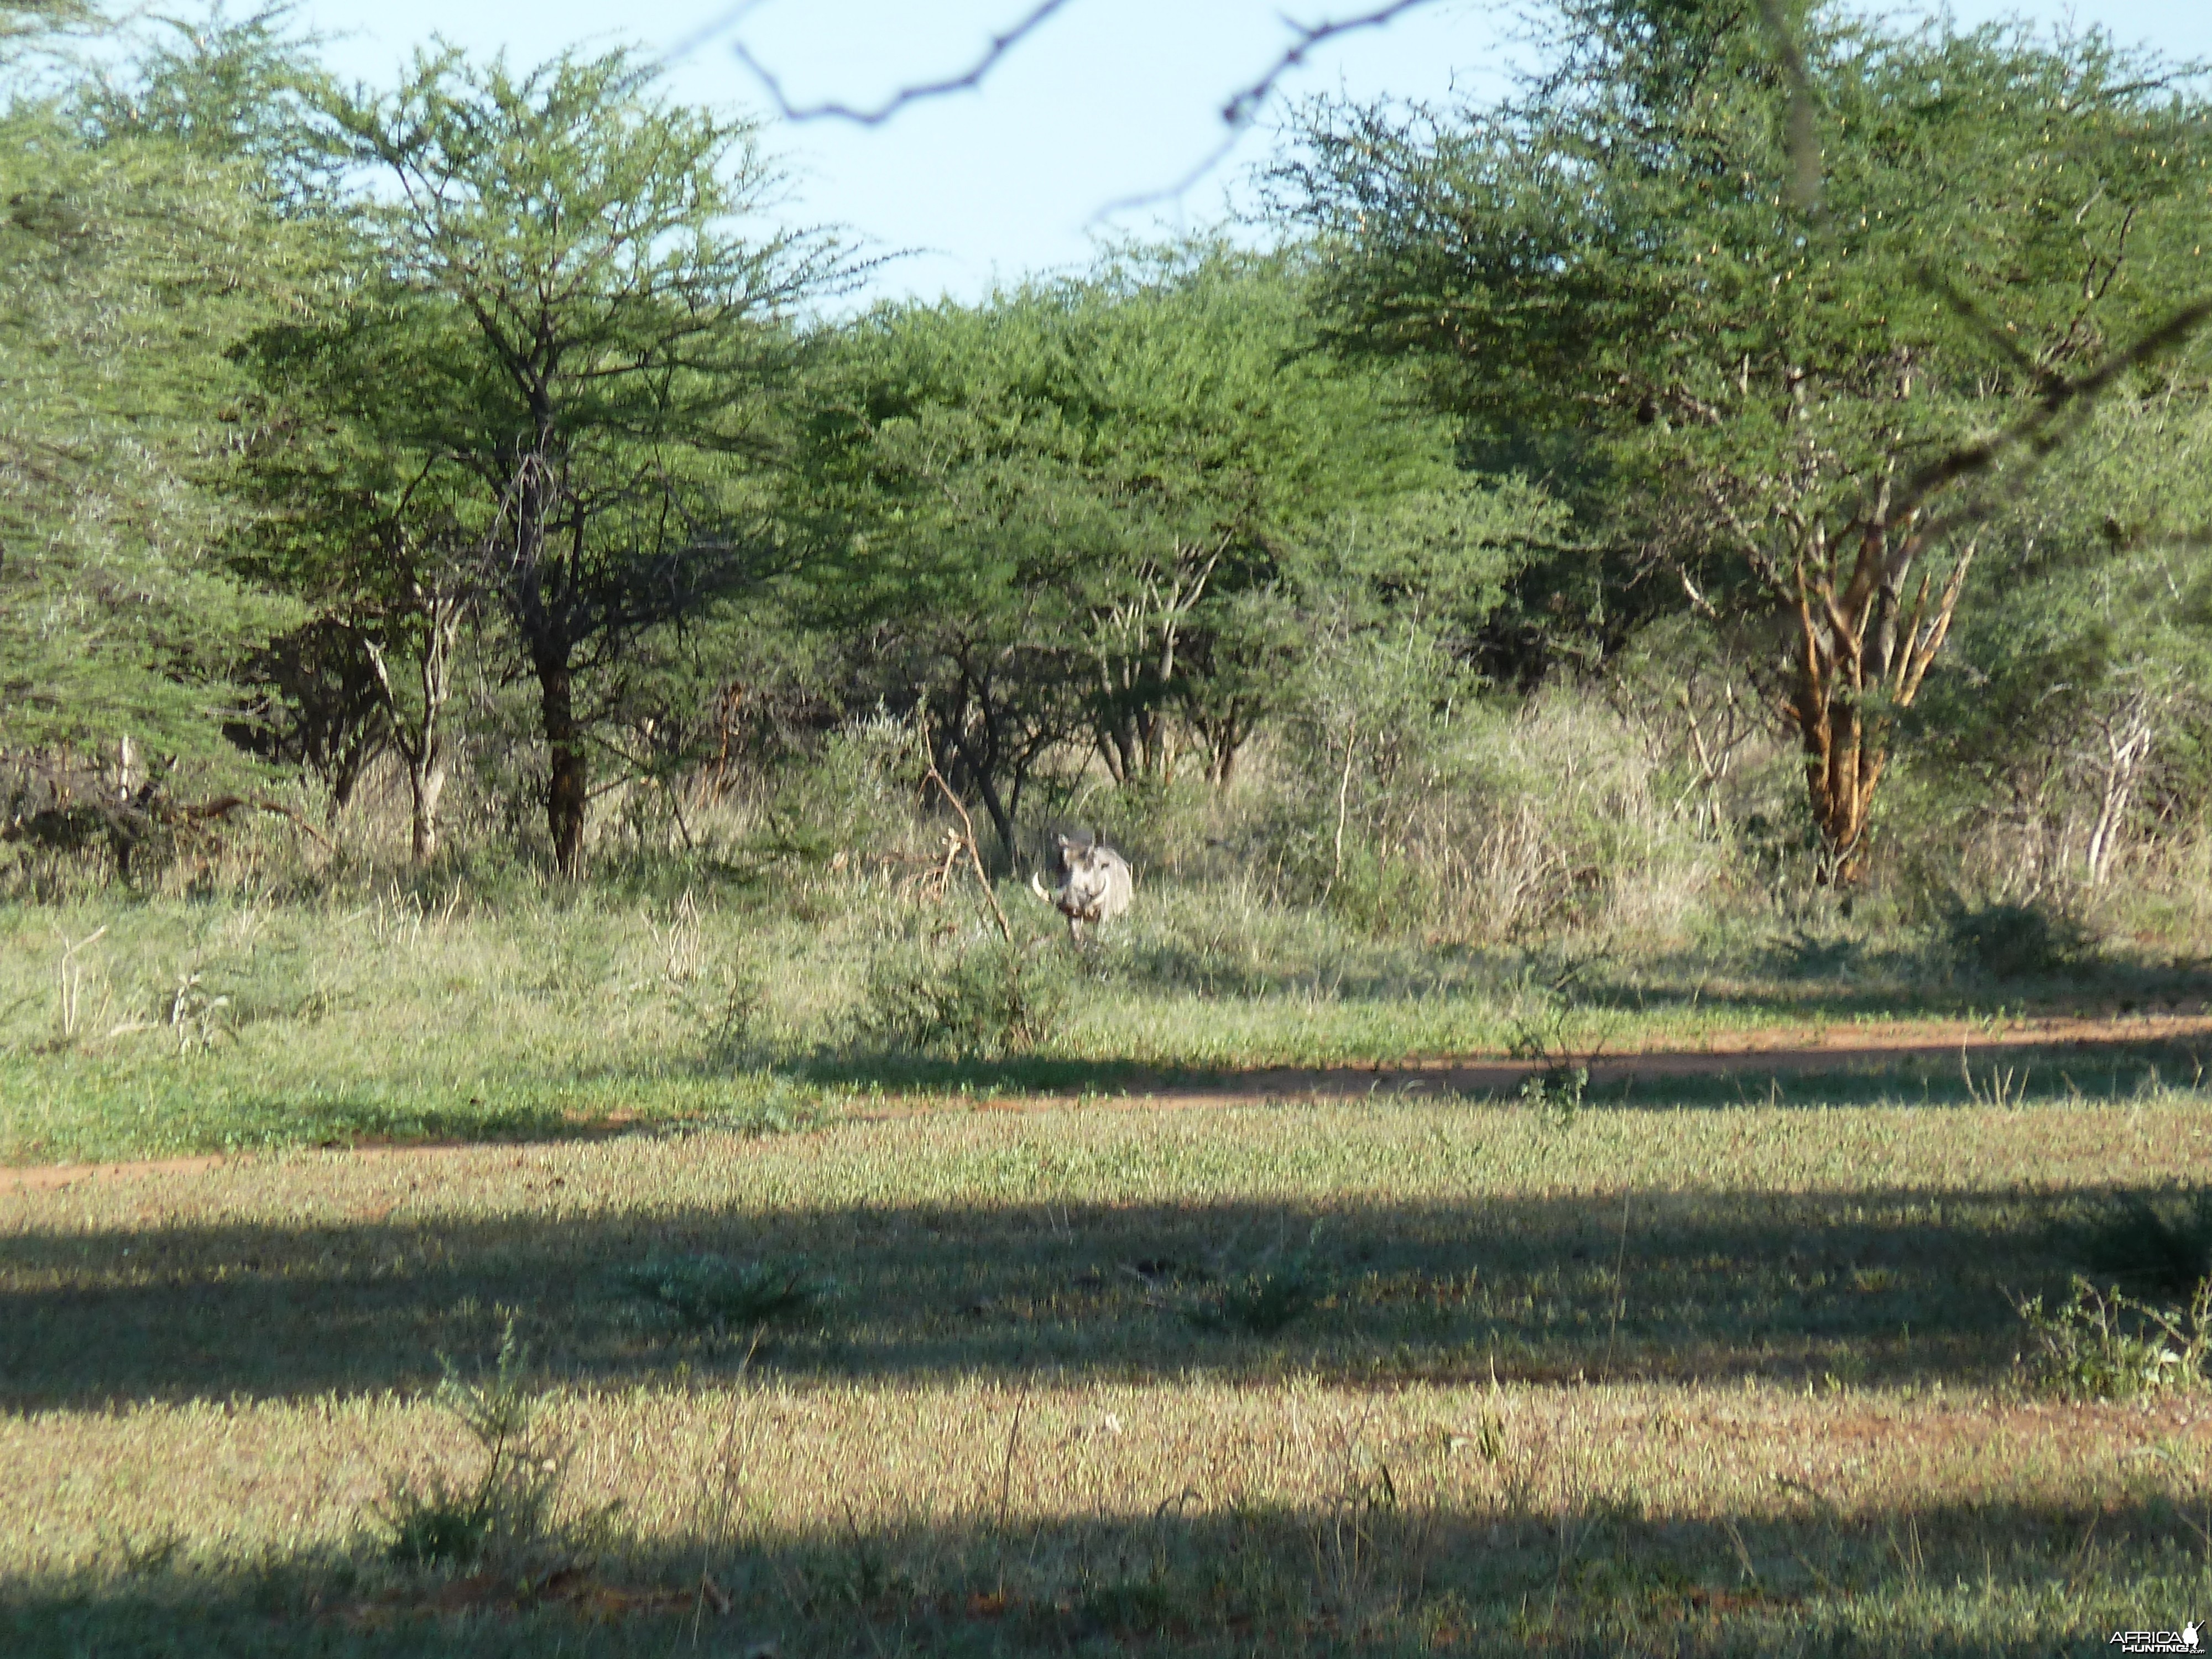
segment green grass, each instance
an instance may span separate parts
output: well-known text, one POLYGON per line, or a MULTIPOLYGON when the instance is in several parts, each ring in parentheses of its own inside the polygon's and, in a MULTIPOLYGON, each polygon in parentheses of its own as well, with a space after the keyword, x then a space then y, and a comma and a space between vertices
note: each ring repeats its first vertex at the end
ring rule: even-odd
POLYGON ((2011 1297, 2063 1290, 2132 1214, 2126 1197, 2210 1176, 2201 1103, 2167 1094, 2120 1105, 1617 1108, 1558 1125, 1515 1107, 1412 1101, 1153 1114, 1103 1106, 839 1124, 768 1140, 722 1132, 364 1156, 295 1152, 179 1176, 102 1179, 1 1199, 0 1645, 11 1654, 526 1654, 1082 1652, 2039 1653, 2102 1651, 2112 1628, 2188 1618, 2212 1588, 2212 1478, 2191 1395, 2125 1407, 2046 1400, 2027 1387, 2011 1297), (437 1395, 447 1374, 483 1378, 509 1325, 533 1354, 531 1444, 557 1477, 538 1533, 469 1567, 393 1560, 391 1494, 474 1493, 485 1453, 437 1395), (707 1259, 797 1262, 836 1290, 773 1349, 677 1340, 636 1318, 635 1273, 707 1259), (1305 1304, 1288 1320, 1203 1317, 1294 1267, 1305 1304))
MULTIPOLYGON (((635 1124, 791 1127, 890 1092, 1115 1092, 1252 1067, 1382 1064, 1416 1055, 1504 1051, 1534 1028, 1580 1047, 1697 1044, 1733 1031, 1936 1014, 1984 1016, 2071 1002, 2146 1008, 2204 996, 2195 969, 2110 962, 2093 973, 1997 981, 1936 962, 1927 942, 1855 940, 1812 953, 1797 935, 1628 957, 1584 945, 1486 950, 1365 935, 1324 915, 1269 908, 1233 886, 1159 886, 1103 947, 1071 964, 1033 899, 1007 892, 1032 958, 1055 977, 1049 1026, 1015 1052, 955 1057, 887 1044, 870 1012, 881 965, 933 936, 945 957, 983 926, 963 899, 941 910, 896 900, 879 882, 831 877, 793 898, 726 886, 665 895, 546 886, 480 899, 465 888, 348 890, 304 901, 118 897, 66 906, 0 905, 0 1163, 40 1163, 383 1140, 538 1139, 635 1124)), ((2141 1051, 2039 1071, 2030 1086, 2045 1096, 2106 1097, 2202 1074, 2186 1051, 2141 1051)), ((1928 1067, 1862 1079, 1853 1097, 1966 1097, 1957 1079, 1928 1067)))
POLYGON ((661 913, 585 894, 495 912, 441 908, 402 891, 358 904, 262 905, 233 900, 0 909, 0 1160, 31 1162, 381 1139, 541 1137, 617 1122, 690 1121, 785 1124, 819 1109, 820 1096, 762 1069, 749 1054, 756 1007, 743 919, 661 913), (106 929, 65 964, 65 945, 106 929))
POLYGON ((1219 886, 1158 885, 1098 950, 1073 957, 1031 900, 1008 891, 1023 942, 976 982, 930 977, 986 934, 969 904, 912 905, 871 879, 822 875, 774 898, 743 885, 384 889, 292 900, 161 897, 0 908, 0 1163, 242 1151, 224 1165, 0 1192, 0 1647, 9 1655, 1420 1653, 2103 1653, 2112 1630, 2193 1617, 2212 1601, 2212 1480, 2193 1388, 2113 1406, 2041 1391, 2020 1304, 2060 1305, 2079 1273, 2169 1302, 2201 1260, 2211 1168, 2200 1057, 2188 1042, 2100 1041, 2094 1048, 1593 1083, 1571 1112, 1358 1072, 1419 1055, 1701 1046, 1745 1031, 1944 1016, 1988 1030, 2035 1008, 2197 1006, 2196 969, 2120 959, 1997 979, 1939 939, 1767 929, 1630 953, 1586 940, 1484 949, 1371 934, 1219 886), (1215 1083, 1247 1092, 1196 1109, 1145 1110, 1118 1096, 1215 1083), (459 1420, 453 1401, 506 1401, 527 1434, 501 1441, 459 1420), (1334 1066, 1345 1101, 1300 1102, 1295 1067, 1334 1066), (1013 1095, 1023 1112, 940 1109, 1013 1095))

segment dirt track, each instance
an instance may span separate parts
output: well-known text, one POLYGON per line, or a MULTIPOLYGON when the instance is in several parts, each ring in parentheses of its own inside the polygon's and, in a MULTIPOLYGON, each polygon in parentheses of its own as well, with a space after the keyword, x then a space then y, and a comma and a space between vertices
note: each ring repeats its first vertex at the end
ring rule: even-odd
MULTIPOLYGON (((1717 1033, 1696 1048, 1566 1056, 1565 1064, 1589 1066, 1592 1089, 1648 1079, 1734 1075, 1763 1078, 1830 1071, 1873 1071, 1917 1061, 1992 1060, 2053 1049, 2086 1054, 2126 1046, 2203 1040, 2212 1053, 2212 1013, 2052 1017, 1991 1023, 1950 1021, 1894 1022, 1717 1033)), ((1198 1109, 1263 1101, 1333 1101, 1382 1094, 1511 1095, 1540 1064, 1502 1056, 1474 1055, 1326 1067, 1279 1067, 1214 1074, 1200 1083, 1164 1079, 1110 1097, 1088 1096, 1086 1104, 1125 1109, 1198 1109)), ((232 1161, 220 1154, 160 1159, 0 1169, 0 1193, 58 1189, 82 1181, 149 1178, 195 1173, 232 1161)), ((1036 1095, 981 1099, 967 1104, 969 1110, 1028 1113, 1062 1109, 1068 1097, 1036 1095)), ((452 1143, 354 1148, 356 1157, 433 1157, 461 1149, 452 1143)), ((857 1121, 885 1121, 950 1109, 933 1099, 857 1114, 857 1121)))

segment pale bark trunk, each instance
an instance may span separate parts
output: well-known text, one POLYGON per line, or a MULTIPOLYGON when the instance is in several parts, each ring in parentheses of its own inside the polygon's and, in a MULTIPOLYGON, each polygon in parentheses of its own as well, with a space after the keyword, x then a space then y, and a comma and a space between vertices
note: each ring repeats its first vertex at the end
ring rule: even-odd
POLYGON ((1230 543, 1226 532, 1209 544, 1176 542, 1171 565, 1146 567, 1141 593, 1102 614, 1095 651, 1103 695, 1114 711, 1111 725, 1099 733, 1098 750, 1118 784, 1145 777, 1164 781, 1172 775, 1178 752, 1166 702, 1177 669, 1182 628, 1203 597, 1230 543))
POLYGON ((438 811, 446 781, 443 713, 450 700, 453 665, 467 602, 459 596, 416 587, 413 597, 425 624, 422 654, 416 666, 421 701, 419 713, 410 719, 404 714, 392 684, 384 651, 373 641, 364 641, 391 722, 394 742, 405 764, 410 796, 410 858, 418 866, 432 861, 439 847, 438 811))
POLYGON ((427 865, 434 859, 438 849, 438 811, 447 775, 442 761, 435 758, 426 763, 411 755, 405 757, 410 795, 410 855, 416 865, 427 865))
POLYGON ((2100 887, 2106 880, 2124 828, 2126 816, 2153 744, 2152 705, 2148 696, 2136 696, 2103 727, 2106 751, 2099 813, 2085 848, 2084 865, 2089 884, 2100 887))

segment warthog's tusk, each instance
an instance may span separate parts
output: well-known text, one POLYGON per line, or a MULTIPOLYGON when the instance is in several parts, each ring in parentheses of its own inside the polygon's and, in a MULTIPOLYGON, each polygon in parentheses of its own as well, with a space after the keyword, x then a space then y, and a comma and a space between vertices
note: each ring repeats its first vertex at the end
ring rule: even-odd
POLYGON ((1050 895, 1042 886, 1039 876, 1033 871, 1030 879, 1030 885, 1036 896, 1049 906, 1054 902, 1050 895))

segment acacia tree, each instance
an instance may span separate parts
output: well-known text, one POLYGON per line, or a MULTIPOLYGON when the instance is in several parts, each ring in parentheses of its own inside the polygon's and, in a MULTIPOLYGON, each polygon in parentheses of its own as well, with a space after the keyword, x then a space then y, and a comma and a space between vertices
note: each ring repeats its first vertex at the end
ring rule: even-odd
POLYGON ((1899 713, 1917 696, 1966 591, 1984 503, 2065 441, 2087 406, 2203 321, 2208 279, 2194 216, 2212 172, 2207 112, 2167 77, 2094 35, 2042 45, 2015 27, 1893 34, 1824 3, 1808 9, 1783 52, 1757 9, 1715 0, 1565 0, 1556 67, 1496 108, 1456 114, 1322 106, 1310 115, 1304 149, 1277 172, 1282 208, 1323 238, 1336 335, 1355 349, 1413 360, 1477 442, 1555 434, 1586 486, 1577 503, 1597 541, 1629 546, 1643 574, 1666 574, 1707 617, 1777 616, 1785 627, 1772 701, 1799 740, 1826 881, 1856 880, 1899 713))
POLYGON ((2212 519, 2212 410, 2191 386, 2194 375, 2177 374, 2148 396, 2107 398, 2070 450, 2063 473, 2005 503, 1984 528, 1983 541, 2005 557, 2006 603, 1963 615, 1953 643, 1960 672, 1934 678, 1911 719, 1917 741, 1944 775, 1969 781, 1977 798, 1972 815, 2019 836, 2018 874, 2034 884, 2070 877, 2096 887, 2108 881, 2144 817, 2197 818, 2203 799, 2201 746, 2212 701, 2212 567, 2205 559, 2202 530, 2212 519))
POLYGON ((1164 781, 1176 769, 1177 737, 1194 731, 1206 746, 1208 772, 1224 781, 1256 713, 1240 646, 1252 641, 1229 621, 1242 596, 1283 584, 1285 549, 1301 533, 1336 513, 1439 482, 1450 472, 1448 434, 1436 421, 1401 405, 1391 377, 1318 349, 1308 303, 1309 275, 1294 258, 1255 258, 1202 244, 1128 255, 1047 295, 1054 372, 1038 388, 1064 427, 1080 434, 1079 468, 1114 534, 1084 605, 1095 676, 1091 720, 1097 748, 1116 779, 1164 781))
POLYGON ((1086 277, 1032 286, 979 307, 912 307, 878 314, 852 331, 821 397, 806 467, 817 507, 841 527, 847 555, 823 599, 914 671, 945 775, 977 796, 1009 848, 1028 775, 1060 744, 1086 740, 1118 781, 1164 781, 1194 731, 1222 781, 1258 714, 1279 701, 1279 664, 1261 592, 1285 586, 1284 552, 1297 534, 1334 510, 1445 478, 1451 466, 1441 423, 1394 406, 1389 377, 1315 350, 1296 264, 1200 246, 1127 252, 1086 277))
POLYGON ((283 598, 229 568, 221 554, 232 513, 206 482, 229 441, 235 397, 245 389, 231 349, 293 302, 314 269, 297 228, 276 210, 262 155, 191 118, 216 115, 226 102, 216 70, 246 62, 273 70, 284 54, 252 29, 135 58, 105 83, 64 83, 58 96, 37 68, 45 25, 88 22, 89 8, 52 3, 0 7, 0 750, 45 774, 66 798, 95 754, 114 757, 111 784, 140 786, 145 762, 236 763, 219 732, 242 700, 234 676, 241 659, 297 616, 283 598), (126 119, 118 88, 143 99, 126 119))
POLYGON ((920 715, 934 764, 954 787, 981 805, 1011 858, 1024 792, 1047 753, 1080 731, 1085 680, 1078 654, 1084 619, 1073 595, 1109 535, 1100 508, 1066 451, 1069 434, 1039 421, 1024 393, 1043 372, 1037 337, 1016 306, 971 308, 949 304, 881 310, 846 330, 813 380, 793 514, 830 554, 795 597, 798 614, 854 648, 846 675, 856 696, 920 715))
MULTIPOLYGON (((380 441, 373 412, 408 362, 377 349, 406 335, 374 314, 374 300, 342 295, 313 322, 264 331, 251 344, 261 397, 258 418, 233 484, 256 508, 242 542, 242 560, 308 599, 319 614, 307 636, 326 646, 307 661, 340 668, 362 725, 400 757, 410 787, 411 856, 419 865, 434 858, 449 759, 449 713, 465 628, 477 612, 483 545, 495 520, 471 478, 448 458, 380 441)), ((288 699, 299 705, 303 688, 287 686, 288 699)), ((333 811, 344 803, 333 775, 333 811)))
POLYGON ((749 238, 737 222, 759 209, 770 183, 749 125, 668 105, 653 94, 651 72, 624 53, 563 58, 520 77, 499 63, 477 70, 447 51, 423 58, 391 96, 339 102, 332 115, 357 164, 382 176, 356 210, 381 274, 408 302, 381 307, 388 329, 374 356, 394 372, 362 418, 396 447, 465 473, 476 491, 482 579, 537 687, 549 769, 545 806, 554 860, 564 874, 578 872, 588 803, 592 714, 580 696, 579 676, 617 659, 641 632, 694 611, 774 558, 757 470, 773 446, 767 386, 787 348, 787 311, 843 269, 837 252, 821 239, 775 232, 749 238))

